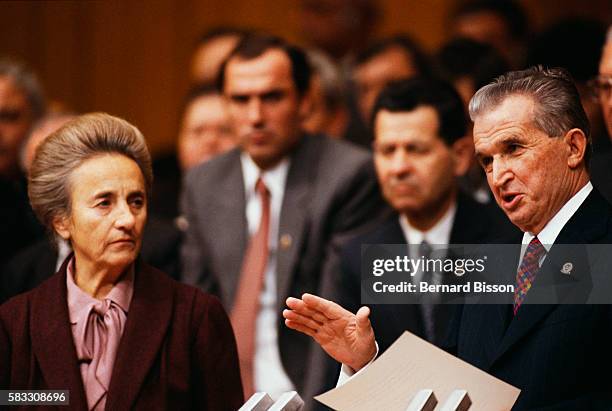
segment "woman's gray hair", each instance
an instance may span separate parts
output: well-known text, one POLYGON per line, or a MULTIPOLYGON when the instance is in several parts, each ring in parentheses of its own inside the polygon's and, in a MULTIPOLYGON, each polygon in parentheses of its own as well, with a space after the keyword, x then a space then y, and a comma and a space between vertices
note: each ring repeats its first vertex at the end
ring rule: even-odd
POLYGON ((107 154, 121 154, 135 161, 143 174, 147 193, 150 194, 153 179, 151 159, 143 134, 134 126, 122 119, 103 113, 93 113, 80 116, 66 124, 46 138, 37 149, 32 164, 28 182, 28 193, 31 204, 37 218, 53 233, 53 223, 56 218, 70 215, 71 210, 70 193, 70 177, 73 171, 85 161, 97 156, 107 154))
POLYGON ((591 150, 590 125, 582 105, 578 91, 570 75, 565 69, 559 68, 546 69, 541 66, 536 66, 525 70, 509 72, 497 78, 491 83, 478 90, 469 102, 469 113, 472 121, 482 113, 492 110, 511 95, 524 95, 532 98, 535 103, 535 113, 533 121, 535 127, 552 137, 561 137, 574 127, 583 131, 587 138, 588 144, 585 154, 585 162, 588 166, 591 150))

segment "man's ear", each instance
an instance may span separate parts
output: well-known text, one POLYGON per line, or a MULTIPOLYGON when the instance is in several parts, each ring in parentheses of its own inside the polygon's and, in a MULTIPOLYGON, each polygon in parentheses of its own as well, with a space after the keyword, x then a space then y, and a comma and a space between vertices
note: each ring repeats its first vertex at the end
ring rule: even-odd
POLYGON ((66 217, 62 217, 58 216, 54 218, 53 223, 53 227, 56 233, 65 240, 68 241, 70 238, 69 223, 69 219, 66 217))
POLYGON ((585 159, 584 159, 588 143, 588 139, 582 130, 575 128, 568 131, 563 138, 563 142, 568 152, 567 164, 569 168, 574 169, 582 165, 585 165, 585 159))
POLYGON ((462 176, 466 174, 469 169, 474 157, 474 146, 471 137, 466 136, 457 140, 452 144, 451 149, 454 161, 454 166, 453 171, 456 176, 462 176))
POLYGON ((299 97, 299 113, 298 111, 300 121, 304 122, 311 114, 313 109, 313 89, 309 88, 303 95, 299 97))

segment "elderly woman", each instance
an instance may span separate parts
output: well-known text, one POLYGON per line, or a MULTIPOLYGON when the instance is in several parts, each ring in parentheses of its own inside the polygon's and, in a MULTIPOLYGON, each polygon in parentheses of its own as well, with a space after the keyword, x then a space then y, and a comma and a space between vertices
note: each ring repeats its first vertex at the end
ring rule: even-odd
POLYGON ((89 114, 72 121, 50 136, 37 150, 32 166, 29 184, 30 202, 38 217, 52 233, 70 242, 73 252, 55 275, 35 289, 12 299, 0 307, 0 389, 41 389, 70 390, 70 408, 75 410, 186 409, 234 410, 240 407, 243 398, 234 336, 226 314, 217 299, 194 288, 179 283, 138 260, 142 232, 147 218, 147 199, 152 181, 151 160, 143 137, 137 129, 125 121, 105 114, 89 114))

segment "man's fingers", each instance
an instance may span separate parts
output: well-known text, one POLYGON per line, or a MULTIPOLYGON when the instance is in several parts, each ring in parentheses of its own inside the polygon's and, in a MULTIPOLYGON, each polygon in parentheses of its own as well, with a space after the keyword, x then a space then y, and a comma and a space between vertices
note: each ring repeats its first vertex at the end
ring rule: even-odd
POLYGON ((299 306, 303 305, 303 303, 300 299, 293 297, 288 297, 286 300, 286 304, 289 308, 294 309, 298 307, 299 306))
POLYGON ((317 330, 322 326, 322 323, 318 322, 314 320, 310 317, 302 315, 294 311, 285 309, 283 312, 283 316, 284 318, 304 325, 312 329, 317 330))
POLYGON ((369 318, 370 311, 369 307, 365 306, 363 306, 357 311, 356 315, 357 327, 363 330, 364 329, 371 328, 371 326, 369 318))
POLYGON ((289 297, 286 302, 288 307, 292 310, 300 314, 311 318, 320 323, 328 322, 328 318, 320 312, 307 306, 302 300, 291 297, 289 297))
POLYGON ((330 319, 336 319, 350 313, 339 305, 331 301, 322 298, 312 294, 305 293, 302 297, 302 301, 310 308, 321 313, 326 317, 330 319))
POLYGON ((315 338, 316 334, 316 331, 304 325, 294 321, 287 319, 285 321, 286 326, 290 328, 303 333, 313 338, 315 338))

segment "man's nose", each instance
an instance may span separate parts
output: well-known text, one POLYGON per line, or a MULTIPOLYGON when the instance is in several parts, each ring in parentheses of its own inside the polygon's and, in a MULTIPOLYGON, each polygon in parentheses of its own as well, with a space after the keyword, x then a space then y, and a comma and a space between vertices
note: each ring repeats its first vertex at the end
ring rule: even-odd
POLYGON ((249 122, 253 125, 258 125, 263 123, 263 108, 261 100, 258 98, 252 98, 249 102, 247 110, 247 114, 249 122))
POLYGON ((509 165, 507 161, 500 157, 501 158, 493 158, 492 162, 491 181, 490 179, 491 188, 501 188, 511 179, 512 175, 509 165))
POLYGON ((413 164, 413 159, 411 155, 403 149, 399 149, 395 151, 391 160, 391 168, 395 174, 403 174, 408 173, 412 170, 413 164))

